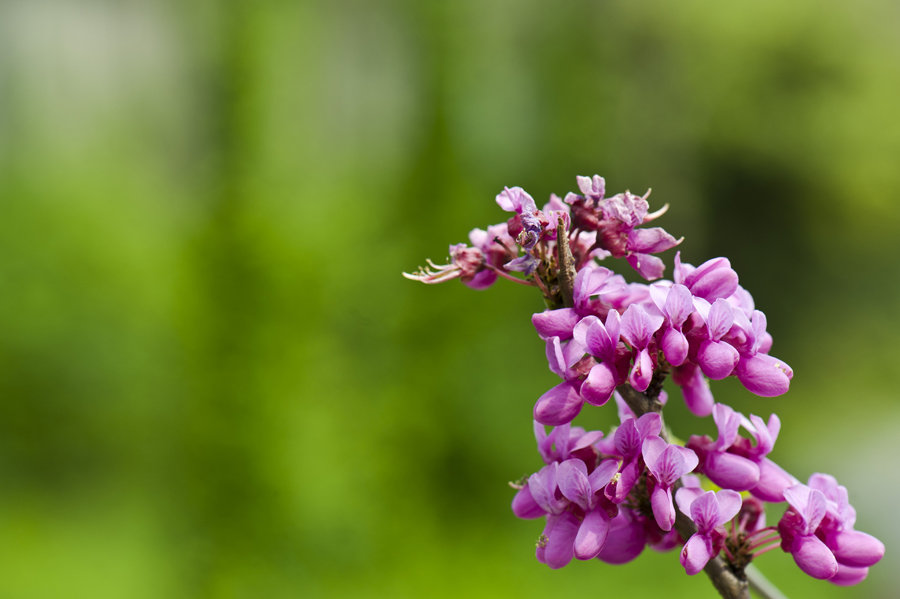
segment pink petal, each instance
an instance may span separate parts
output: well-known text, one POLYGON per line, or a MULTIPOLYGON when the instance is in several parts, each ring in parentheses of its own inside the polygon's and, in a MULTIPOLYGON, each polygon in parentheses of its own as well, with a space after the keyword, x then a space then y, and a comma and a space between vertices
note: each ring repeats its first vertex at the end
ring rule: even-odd
POLYGON ((581 460, 572 458, 560 463, 557 472, 557 481, 561 494, 574 503, 578 504, 582 509, 587 510, 591 508, 591 496, 592 492, 590 483, 588 479, 586 464, 581 460))
POLYGON ((532 315, 532 322, 537 331, 539 336, 544 339, 552 337, 559 337, 564 340, 571 337, 573 328, 578 322, 580 317, 573 308, 561 308, 563 309, 550 310, 532 315))
POLYGON ((740 493, 727 489, 722 489, 716 493, 719 508, 716 526, 724 524, 732 519, 740 512, 743 502, 740 493))
POLYGON ((648 388, 653 376, 653 364, 647 349, 643 349, 638 354, 632 367, 629 377, 629 382, 635 390, 642 392, 648 388))
POLYGON ((838 563, 838 572, 832 577, 828 579, 828 582, 840 586, 851 586, 863 581, 867 577, 869 569, 866 567, 851 567, 838 563))
POLYGON ((706 417, 712 413, 715 402, 707 381, 700 368, 692 364, 685 364, 684 368, 675 369, 673 380, 680 386, 686 406, 695 416, 706 417))
POLYGON ((559 337, 552 337, 546 341, 545 348, 545 353, 550 370, 562 378, 566 378, 566 371, 567 367, 565 358, 559 337))
POLYGON ((597 556, 601 550, 607 538, 610 527, 610 520, 604 509, 596 509, 587 513, 578 530, 574 544, 574 552, 576 557, 581 560, 591 559, 597 556))
POLYGON ((538 546, 536 553, 537 559, 555 570, 569 563, 574 556, 574 543, 580 524, 575 516, 569 512, 564 512, 558 515, 549 516, 543 534, 546 539, 544 544, 538 546))
POLYGON ((644 439, 641 448, 642 455, 646 464, 652 471, 655 467, 668 445, 663 439, 657 436, 653 436, 644 439))
POLYGON ((734 321, 734 314, 731 306, 725 299, 716 299, 711 306, 706 321, 707 329, 711 339, 717 341, 730 330, 734 321))
POLYGON ((727 298, 735 292, 738 286, 738 274, 730 268, 730 262, 725 258, 715 258, 702 264, 685 277, 684 284, 691 290, 692 294, 712 302, 719 298, 727 298))
POLYGON ((779 502, 784 501, 784 490, 798 483, 798 481, 792 476, 768 458, 763 458, 758 464, 760 472, 760 477, 757 485, 750 489, 751 494, 758 498, 768 502, 779 502))
POLYGON ((534 519, 542 516, 546 513, 535 501, 531 494, 527 485, 519 490, 514 497, 511 505, 513 513, 519 518, 526 519, 534 519))
POLYGON ((675 511, 670 487, 656 486, 651 494, 651 505, 654 517, 657 524, 663 531, 667 531, 671 530, 675 520, 675 511))
POLYGON ((721 487, 741 491, 748 490, 754 487, 759 479, 759 468, 755 463, 743 457, 728 453, 712 452, 707 455, 703 472, 715 483, 721 487))
POLYGON ((659 227, 652 227, 648 228, 634 229, 628 234, 628 249, 633 252, 648 254, 652 254, 662 252, 678 245, 679 241, 666 231, 659 227))
POLYGON ((557 426, 571 422, 580 411, 583 404, 583 400, 572 382, 567 381, 555 386, 543 394, 538 400, 534 408, 534 419, 543 425, 557 426))
POLYGON ((699 533, 705 535, 710 533, 714 528, 720 524, 720 506, 715 491, 706 491, 695 500, 690 507, 690 514, 691 518, 697 526, 699 533))
POLYGON ((554 462, 545 466, 540 470, 529 477, 528 482, 528 488, 531 495, 536 504, 545 512, 550 513, 557 513, 566 507, 567 501, 556 498, 556 492, 557 486, 556 479, 556 475, 558 464, 554 462))
POLYGON ((619 514, 610 521, 610 527, 603 547, 597 556, 601 560, 607 563, 616 565, 630 562, 640 555, 646 545, 646 533, 642 524, 631 516, 630 512, 626 509, 620 509, 619 514))
POLYGON ((643 415, 634 422, 637 431, 641 440, 651 436, 657 436, 661 432, 662 424, 661 414, 650 412, 643 415))
POLYGON ((821 579, 830 579, 838 573, 838 564, 833 554, 823 542, 813 535, 798 535, 794 540, 791 547, 791 553, 795 561, 802 571, 814 578, 821 579))
POLYGON ((673 366, 679 366, 684 363, 688 355, 689 345, 688 340, 682 332, 672 328, 668 328, 663 334, 661 342, 661 347, 667 362, 673 366))
POLYGON ((729 344, 723 341, 718 341, 706 340, 701 345, 697 354, 697 360, 704 374, 712 380, 720 380, 725 378, 731 374, 738 362, 740 356, 737 350, 729 344))
POLYGON ((764 397, 773 397, 781 395, 788 391, 793 372, 787 364, 767 354, 759 353, 750 356, 746 356, 741 359, 736 368, 736 375, 743 385, 754 394, 764 397))
POLYGON ((692 295, 689 289, 683 285, 677 284, 673 284, 666 298, 664 311, 670 324, 674 327, 681 327, 694 310, 692 299, 692 295))
POLYGON ((591 492, 595 493, 606 487, 612 480, 619 470, 619 461, 615 459, 606 459, 599 464, 591 473, 588 478, 590 483, 591 492))
POLYGON ((713 556, 713 546, 710 538, 704 535, 694 534, 688 540, 683 547, 679 557, 680 562, 688 575, 694 575, 703 570, 703 569, 713 556))
POLYGON ((678 508, 681 512, 687 515, 691 513, 691 506, 698 498, 704 494, 703 488, 697 487, 689 487, 685 486, 680 488, 676 491, 675 498, 678 508))
POLYGON ((885 548, 882 542, 876 538, 864 532, 852 530, 844 530, 828 536, 826 542, 840 564, 858 568, 865 568, 873 565, 883 558, 885 548))
POLYGON ((581 394, 584 399, 593 405, 600 406, 604 405, 611 397, 617 385, 617 375, 610 367, 607 363, 603 362, 592 367, 581 387, 581 394))
POLYGON ((797 484, 784 490, 784 497, 802 519, 805 526, 804 534, 813 534, 819 526, 827 512, 827 501, 825 495, 820 491, 801 484, 797 484))
POLYGON ((639 304, 630 304, 621 317, 621 326, 620 335, 635 349, 643 349, 647 347, 653 335, 662 325, 665 317, 655 312, 650 312, 639 304))

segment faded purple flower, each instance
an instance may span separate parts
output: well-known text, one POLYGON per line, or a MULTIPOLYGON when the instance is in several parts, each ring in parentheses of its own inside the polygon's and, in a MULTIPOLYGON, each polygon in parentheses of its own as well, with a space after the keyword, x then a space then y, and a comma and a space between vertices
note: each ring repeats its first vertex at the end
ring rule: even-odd
POLYGON ((588 199, 598 201, 603 199, 605 194, 605 179, 598 175, 593 175, 593 177, 589 178, 585 176, 577 176, 576 180, 579 188, 582 193, 588 199))

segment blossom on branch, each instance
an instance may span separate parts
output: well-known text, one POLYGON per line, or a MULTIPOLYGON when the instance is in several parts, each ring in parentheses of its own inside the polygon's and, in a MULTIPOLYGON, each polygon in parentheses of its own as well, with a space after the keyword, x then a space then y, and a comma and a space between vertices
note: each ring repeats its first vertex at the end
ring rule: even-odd
POLYGON ((513 513, 523 519, 545 519, 535 554, 538 560, 555 570, 576 559, 621 564, 637 558, 647 546, 663 552, 680 547, 679 560, 689 576, 705 569, 724 598, 748 598, 746 565, 779 546, 809 575, 839 585, 859 584, 885 553, 881 540, 855 529, 856 512, 849 503, 847 490, 828 474, 813 474, 804 485, 771 458, 782 424, 777 415, 748 417, 715 400, 708 381, 735 377, 751 394, 772 398, 788 392, 794 370, 769 353, 774 343, 765 318, 726 257, 715 257, 694 267, 675 253, 671 280, 664 279, 664 262, 658 255, 683 243, 660 227, 644 227, 664 214, 669 205, 651 214, 647 194, 640 196, 627 191, 607 197, 605 178, 576 176, 578 192, 552 196, 541 209, 522 187, 506 187, 494 198, 501 209, 512 214, 505 222, 470 231, 468 244, 451 245, 447 265, 427 261, 428 267, 404 276, 430 285, 456 279, 475 289, 485 289, 501 278, 539 289, 547 307, 530 318, 544 349, 548 367, 561 381, 538 396, 533 406, 534 434, 543 467, 514 484, 513 513), (690 435, 684 445, 668 431, 661 416, 667 397, 662 385, 670 376, 694 417, 712 417, 718 436, 690 435), (614 397, 620 423, 606 434, 572 425, 585 406, 603 407, 614 397), (629 282, 606 265, 609 258, 623 259, 647 282, 629 282), (787 504, 776 526, 766 526, 766 504, 787 504))

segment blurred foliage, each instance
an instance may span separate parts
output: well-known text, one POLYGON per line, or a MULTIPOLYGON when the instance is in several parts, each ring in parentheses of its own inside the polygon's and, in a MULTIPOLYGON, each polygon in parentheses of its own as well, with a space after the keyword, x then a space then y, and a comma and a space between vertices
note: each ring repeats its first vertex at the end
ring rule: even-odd
MULTIPOLYGON (((663 226, 686 239, 682 253, 691 263, 726 254, 768 316, 777 355, 795 367, 794 389, 784 399, 760 401, 728 381, 713 387, 719 398, 748 413, 779 412, 785 426, 773 456, 801 478, 824 469, 849 486, 862 529, 884 538, 889 554, 860 588, 841 589, 806 578, 780 551, 763 556, 758 565, 791 597, 891 597, 896 587, 898 524, 887 517, 899 486, 895 468, 880 465, 898 449, 893 379, 900 304, 900 157, 898 4, 886 0, 711 3, 479 1, 142 2, 10 0, 0 6, 0 544, 0 597, 494 597, 626 591, 636 596, 713 596, 705 578, 684 576, 674 554, 651 554, 623 567, 579 563, 552 573, 532 558, 540 524, 514 519, 505 482, 537 469, 529 415, 534 399, 554 382, 528 318, 542 306, 539 296, 502 282, 480 294, 455 283, 430 289, 399 277, 479 227, 504 218, 492 198, 505 185, 524 185, 538 200, 573 189, 575 174, 604 174, 612 191, 654 189, 652 205, 672 204, 663 226)), ((681 434, 711 427, 686 415, 675 393, 668 421, 681 434)), ((611 409, 582 415, 586 426, 609 427, 611 409)))

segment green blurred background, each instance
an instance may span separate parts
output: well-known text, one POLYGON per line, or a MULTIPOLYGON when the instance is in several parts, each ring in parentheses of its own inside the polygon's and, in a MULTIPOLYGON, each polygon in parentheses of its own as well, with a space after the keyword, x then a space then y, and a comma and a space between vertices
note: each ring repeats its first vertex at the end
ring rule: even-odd
MULTIPOLYGON (((791 394, 775 400, 755 399, 731 381, 713 386, 718 398, 748 413, 779 412, 784 426, 773 457, 803 480, 814 471, 828 471, 849 487, 859 527, 884 539, 888 554, 862 586, 845 590, 807 578, 778 550, 757 563, 790 597, 895 597, 898 584, 897 454, 900 215, 900 6, 891 0, 709 3, 700 1, 430 1, 232 2, 5 0, 0 15, 0 598, 499 597, 626 593, 630 596, 714 597, 706 577, 685 577, 674 554, 647 553, 627 567, 582 562, 551 572, 532 556, 542 524, 513 518, 507 482, 539 468, 529 418, 534 399, 554 382, 528 317, 543 306, 537 293, 501 282, 485 293, 455 283, 427 288, 399 276, 465 238, 468 230, 504 219, 493 198, 504 185, 523 185, 539 201, 575 188, 575 174, 603 174, 611 191, 654 189, 651 206, 672 205, 661 225, 685 238, 682 253, 691 263, 726 254, 768 317, 777 355, 796 369, 791 394)), ((712 427, 689 416, 676 394, 666 418, 681 436, 712 427)), ((610 426, 614 410, 595 409, 579 418, 586 427, 610 426)))

